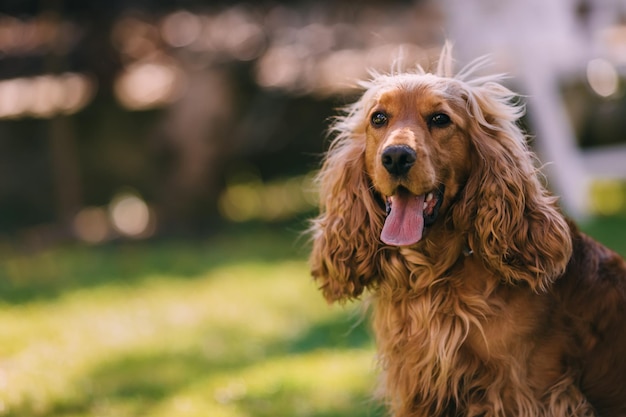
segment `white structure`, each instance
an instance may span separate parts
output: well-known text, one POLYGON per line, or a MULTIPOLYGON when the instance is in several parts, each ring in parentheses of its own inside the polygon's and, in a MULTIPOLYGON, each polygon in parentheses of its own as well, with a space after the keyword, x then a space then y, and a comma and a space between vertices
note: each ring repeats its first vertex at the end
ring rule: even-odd
POLYGON ((626 146, 584 152, 578 147, 571 121, 568 117, 559 88, 559 81, 572 76, 587 77, 592 88, 600 95, 610 95, 616 92, 618 79, 617 66, 626 63, 626 26, 620 26, 620 17, 626 17, 626 0, 549 0, 446 0, 444 10, 448 15, 448 36, 454 43, 456 57, 463 63, 485 54, 492 56, 496 71, 502 71, 512 75, 522 93, 527 96, 528 114, 533 126, 538 151, 546 165, 545 170, 551 180, 551 184, 562 197, 562 203, 571 216, 582 218, 589 214, 589 184, 594 177, 613 177, 626 178, 626 146))

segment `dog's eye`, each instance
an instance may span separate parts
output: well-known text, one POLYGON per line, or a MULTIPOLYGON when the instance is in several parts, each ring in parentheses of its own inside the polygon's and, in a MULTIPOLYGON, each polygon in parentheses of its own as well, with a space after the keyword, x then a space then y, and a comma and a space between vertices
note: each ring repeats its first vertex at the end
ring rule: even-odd
POLYGON ((387 124, 388 118, 388 117, 385 113, 378 111, 374 113, 373 113, 370 120, 372 125, 375 127, 381 127, 387 124))
POLYGON ((429 121, 431 126, 440 127, 444 127, 448 126, 451 122, 450 118, 447 114, 443 113, 438 113, 433 115, 432 115, 429 121))

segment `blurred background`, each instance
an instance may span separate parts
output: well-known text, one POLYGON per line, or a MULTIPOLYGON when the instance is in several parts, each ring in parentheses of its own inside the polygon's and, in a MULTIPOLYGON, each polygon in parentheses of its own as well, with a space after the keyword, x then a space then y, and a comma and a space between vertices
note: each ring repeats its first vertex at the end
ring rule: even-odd
POLYGON ((33 244, 71 238, 94 244, 121 237, 142 238, 158 235, 209 235, 226 222, 285 221, 312 210, 316 201, 310 185, 310 173, 316 169, 325 146, 324 131, 327 120, 350 93, 356 79, 366 77, 368 68, 388 68, 402 44, 411 62, 426 62, 436 53, 443 38, 441 12, 431 3, 392 3, 380 10, 366 3, 356 8, 348 2, 328 3, 245 4, 236 2, 126 2, 38 1, 30 2, 14 1, 0 21, 0 50, 2 57, 0 92, 0 121, 3 173, 0 188, 0 224, 2 233, 33 244))
MULTIPOLYGON (((247 4, 238 2, 164 1, 3 1, 0 19, 0 167, 0 236, 33 245, 76 239, 95 244, 121 237, 142 238, 167 235, 208 235, 225 223, 288 220, 311 211, 316 201, 309 182, 325 147, 324 128, 336 107, 353 100, 355 80, 366 77, 368 69, 386 70, 401 53, 406 66, 433 64, 446 37, 454 41, 460 66, 484 54, 492 54, 491 71, 511 73, 511 87, 528 95, 531 132, 537 134, 539 151, 568 174, 556 173, 553 181, 568 210, 577 216, 624 209, 619 197, 608 207, 588 201, 590 169, 577 155, 581 149, 623 144, 626 127, 622 114, 626 107, 619 71, 626 61, 626 27, 621 24, 626 7, 620 2, 562 1, 540 9, 507 1, 497 6, 485 1, 462 2, 396 1, 381 7, 374 2, 355 5, 350 2, 308 3, 295 2, 247 4), (582 178, 569 186, 564 177, 582 178), (566 151, 551 153, 551 145, 566 151)), ((624 163, 609 163, 603 158, 597 165, 610 176, 624 175, 624 163)))
POLYGON ((329 142, 324 131, 337 108, 357 98, 356 80, 367 78, 370 68, 386 72, 400 55, 405 67, 432 67, 445 40, 453 42, 458 68, 487 53, 493 62, 485 71, 508 73, 507 85, 525 96, 529 115, 524 119, 551 186, 560 197, 564 210, 580 221, 585 231, 626 255, 626 0, 493 1, 489 0, 291 1, 254 2, 182 0, 1 0, 0 5, 0 383, 0 416, 372 416, 384 414, 370 395, 375 385, 374 351, 366 322, 356 306, 327 308, 307 274, 307 238, 300 235, 317 209, 312 177, 329 142))

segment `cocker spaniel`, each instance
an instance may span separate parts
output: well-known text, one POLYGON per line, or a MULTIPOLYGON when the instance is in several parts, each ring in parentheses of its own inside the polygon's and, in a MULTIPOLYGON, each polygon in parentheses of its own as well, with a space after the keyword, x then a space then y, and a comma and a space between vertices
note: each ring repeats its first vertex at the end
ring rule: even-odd
POLYGON ((449 48, 444 48, 436 73, 427 73, 420 68, 410 73, 376 74, 364 86, 362 97, 335 120, 331 130, 335 135, 319 173, 320 215, 312 222, 311 272, 328 302, 357 299, 367 288, 371 298, 374 330, 382 373, 380 392, 395 417, 477 416, 494 417, 626 416, 626 263, 618 255, 577 230, 574 224, 566 219, 543 184, 518 122, 523 110, 516 95, 499 83, 500 77, 472 77, 474 66, 453 76, 449 48))

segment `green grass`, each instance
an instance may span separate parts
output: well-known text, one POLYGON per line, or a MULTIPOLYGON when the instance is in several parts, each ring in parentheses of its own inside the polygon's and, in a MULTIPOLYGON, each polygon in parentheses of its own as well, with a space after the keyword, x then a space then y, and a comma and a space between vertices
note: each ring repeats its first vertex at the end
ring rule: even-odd
MULTIPOLYGON (((308 275, 305 243, 291 231, 258 228, 248 233, 223 234, 210 240, 121 243, 100 247, 61 247, 27 255, 6 246, 0 250, 0 416, 23 417, 133 416, 288 417, 296 416, 327 417, 377 417, 385 413, 371 398, 376 379, 374 352, 368 328, 357 305, 328 307, 308 275)), ((626 219, 603 219, 584 225, 584 229, 621 253, 626 255, 626 219)))
POLYGON ((344 308, 327 306, 307 273, 305 242, 289 231, 258 231, 225 235, 206 241, 123 243, 94 248, 78 247, 56 248, 28 255, 4 247, 0 268, 0 416, 212 416, 217 417, 278 416, 377 416, 381 410, 369 397, 375 385, 375 365, 371 339, 356 306, 344 308))

